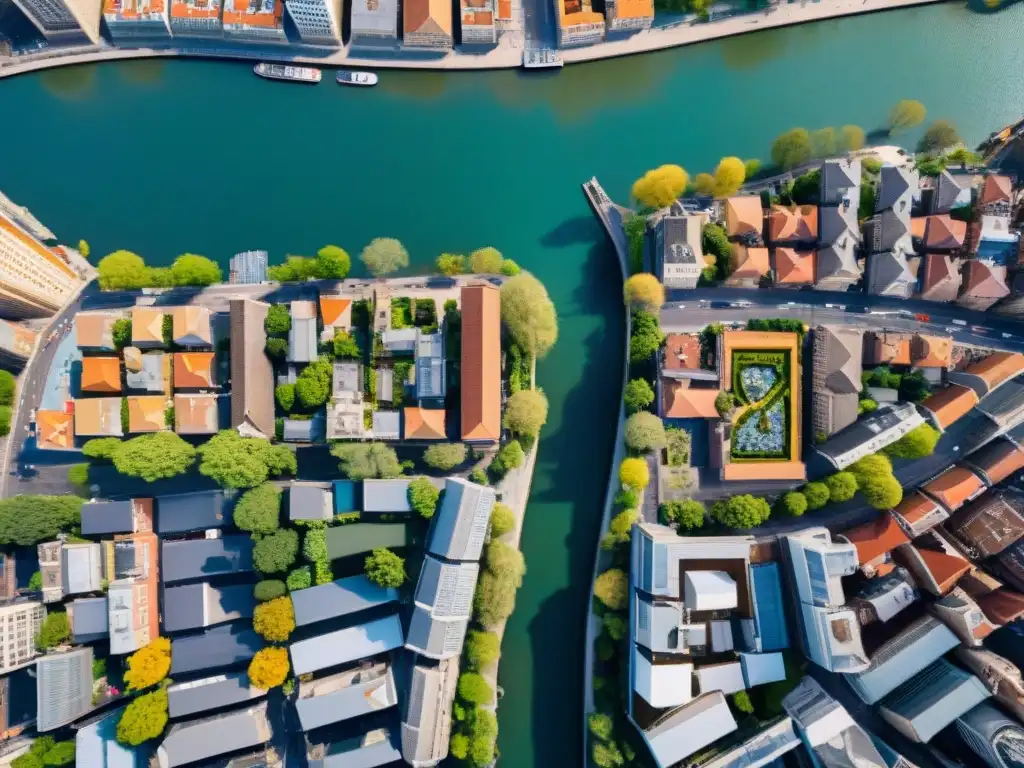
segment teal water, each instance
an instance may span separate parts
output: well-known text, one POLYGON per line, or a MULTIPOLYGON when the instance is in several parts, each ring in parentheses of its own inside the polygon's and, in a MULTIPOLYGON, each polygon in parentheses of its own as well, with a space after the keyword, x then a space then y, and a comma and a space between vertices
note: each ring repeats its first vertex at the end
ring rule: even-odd
POLYGON ((567 68, 554 76, 527 77, 513 72, 444 75, 384 72, 376 90, 342 89, 327 81, 315 88, 258 81, 244 64, 185 61, 104 65, 57 71, 0 82, 0 189, 32 210, 65 241, 89 240, 94 254, 127 247, 159 265, 188 250, 225 261, 236 251, 263 247, 279 260, 288 252, 307 254, 329 241, 356 253, 374 236, 396 236, 408 246, 417 269, 426 270, 437 254, 493 245, 544 280, 561 314, 561 340, 537 372, 551 402, 522 543, 529 569, 503 647, 500 751, 503 766, 578 766, 583 619, 614 428, 622 345, 618 271, 578 187, 595 174, 612 195, 626 196, 630 182, 649 166, 675 161, 697 174, 727 154, 765 158, 773 136, 798 124, 810 128, 849 123, 878 128, 895 100, 915 97, 926 104, 930 118, 951 118, 971 144, 1023 114, 1024 4, 981 17, 955 5, 934 6, 779 30, 657 54, 567 68))

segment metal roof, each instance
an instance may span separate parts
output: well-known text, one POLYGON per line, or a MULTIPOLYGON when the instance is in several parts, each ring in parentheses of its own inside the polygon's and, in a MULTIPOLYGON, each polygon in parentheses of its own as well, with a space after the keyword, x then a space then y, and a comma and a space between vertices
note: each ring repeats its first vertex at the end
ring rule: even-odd
POLYGON ((95 598, 80 598, 73 601, 68 607, 68 614, 71 621, 73 639, 74 643, 86 643, 107 638, 109 631, 108 600, 105 596, 95 598))
POLYGON ((633 648, 633 684, 635 692, 639 695, 651 706, 657 708, 676 707, 690 702, 693 697, 693 663, 667 664, 653 664, 638 646, 633 648))
POLYGON ((287 361, 292 362, 302 362, 307 363, 316 360, 317 356, 316 330, 317 324, 315 318, 293 318, 289 333, 287 361))
POLYGON ((102 587, 102 559, 100 543, 91 542, 89 543, 63 543, 61 550, 61 571, 62 585, 65 595, 79 594, 100 591, 102 587))
POLYGON ((459 670, 458 659, 450 659, 433 666, 418 663, 413 667, 409 693, 405 701, 401 728, 402 756, 409 764, 419 766, 435 765, 447 756, 452 716, 452 702, 455 696, 459 670))
POLYGON ((380 766, 389 765, 403 758, 397 746, 397 739, 392 729, 386 728, 363 734, 358 740, 350 739, 341 744, 333 743, 327 744, 325 748, 317 748, 317 753, 322 753, 323 757, 307 756, 307 768, 376 768, 380 766))
POLYGON ((169 714, 171 718, 185 717, 209 710, 235 705, 266 695, 266 691, 251 685, 248 676, 244 671, 234 673, 217 675, 187 682, 173 684, 167 688, 169 714))
POLYGON ((331 527, 327 531, 327 539, 328 555, 332 560, 368 552, 376 548, 401 548, 406 546, 406 523, 355 523, 342 526, 331 527))
POLYGON ((389 666, 382 671, 348 671, 312 681, 300 683, 298 697, 294 704, 303 731, 309 731, 318 727, 382 710, 397 705, 397 696, 393 673, 389 666))
POLYGON ((283 425, 282 438, 284 441, 307 442, 313 442, 315 434, 315 428, 314 419, 283 419, 283 425))
POLYGON ((290 647, 293 671, 299 675, 351 662, 395 649, 403 645, 404 638, 400 619, 396 614, 387 617, 294 643, 290 647))
POLYGON ((303 626, 324 620, 352 614, 373 607, 396 601, 398 597, 398 590, 382 587, 372 582, 363 574, 340 579, 330 583, 293 591, 290 596, 292 601, 296 626, 303 626))
POLYGON ((435 515, 427 551, 449 560, 464 561, 475 561, 480 559, 490 517, 495 501, 495 490, 458 478, 447 478, 445 485, 445 491, 440 508, 435 515))
POLYGON ((305 483, 292 483, 289 490, 289 502, 288 507, 290 520, 330 520, 333 516, 332 505, 328 489, 316 485, 305 483))
POLYGON ((233 625, 223 625, 195 634, 172 638, 172 659, 171 676, 204 670, 231 666, 247 662, 264 646, 264 642, 251 627, 251 622, 243 621, 233 625))
POLYGON ((782 650, 790 646, 783 601, 781 577, 778 564, 774 562, 753 564, 749 567, 751 596, 754 609, 754 624, 759 641, 759 651, 775 651, 782 650))
POLYGON ((907 724, 899 729, 907 736, 906 726, 913 730, 913 738, 922 742, 927 742, 946 726, 991 695, 989 691, 976 676, 960 669, 944 659, 939 659, 886 696, 879 705, 882 717, 890 722, 905 720, 907 724))
POLYGON ((343 393, 361 396, 363 388, 363 378, 361 370, 361 366, 358 362, 347 361, 343 362, 334 362, 333 367, 333 396, 337 397, 343 393))
POLYGON ((161 496, 157 498, 157 532, 161 534, 178 533, 223 527, 231 523, 231 501, 223 491, 216 490, 161 496))
POLYGON ((749 653, 741 652, 739 656, 745 683, 748 688, 763 684, 781 681, 786 679, 786 673, 783 655, 779 653, 749 653))
POLYGON ((77 730, 75 740, 75 752, 76 764, 93 768, 135 768, 139 763, 138 756, 135 750, 121 745, 116 738, 116 726, 124 709, 117 709, 99 720, 77 730))
POLYGON ((478 563, 446 563, 427 554, 424 558, 414 599, 415 605, 409 627, 406 647, 432 659, 456 658, 461 652, 472 608, 472 601, 479 571, 478 563))
POLYGON ((165 356, 163 352, 141 354, 141 367, 139 371, 131 371, 126 369, 125 376, 125 383, 127 389, 157 393, 165 393, 164 370, 164 360, 165 356))
POLYGON ((37 715, 36 727, 39 732, 54 730, 83 716, 92 708, 92 674, 93 650, 89 646, 66 652, 52 653, 39 657, 36 661, 37 715))
POLYGON ((373 424, 372 428, 374 437, 380 439, 399 439, 401 434, 401 413, 397 411, 378 410, 373 413, 373 424))
POLYGON ((83 535, 97 535, 111 533, 128 533, 134 531, 134 509, 132 500, 121 501, 94 501, 83 504, 81 510, 81 531, 83 535))
POLYGON ((256 604, 252 585, 246 584, 215 587, 206 583, 164 588, 162 616, 164 632, 172 632, 202 628, 241 618, 251 618, 256 604))
POLYGON ((231 535, 220 538, 162 542, 161 577, 164 584, 182 580, 205 578, 216 575, 252 571, 252 561, 253 541, 246 535, 231 535))
POLYGON ((363 511, 378 513, 407 513, 411 511, 408 495, 408 489, 412 479, 368 479, 363 481, 363 511))
POLYGON ((715 691, 700 697, 673 712, 643 734, 656 761, 662 766, 673 765, 736 729, 737 725, 721 692, 715 691))
POLYGON ((157 751, 157 760, 160 768, 174 768, 220 755, 261 745, 270 740, 272 734, 267 714, 267 703, 263 702, 247 709, 193 721, 179 723, 172 725, 157 751))

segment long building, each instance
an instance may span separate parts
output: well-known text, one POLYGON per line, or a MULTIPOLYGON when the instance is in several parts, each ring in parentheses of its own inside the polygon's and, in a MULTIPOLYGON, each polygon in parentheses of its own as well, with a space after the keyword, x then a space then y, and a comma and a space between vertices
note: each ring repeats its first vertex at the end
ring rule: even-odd
POLYGON ((100 28, 101 4, 93 0, 15 0, 15 4, 48 41, 58 43, 70 43, 95 44, 100 42, 100 28))
POLYGON ((42 604, 38 602, 20 602, 0 606, 0 673, 5 674, 29 663, 37 655, 33 637, 40 632, 46 613, 42 604))
POLYGON ((451 3, 444 0, 404 0, 403 5, 403 43, 405 47, 446 51, 453 46, 453 23, 451 3))
POLYGON ((397 0, 352 0, 350 21, 351 33, 350 45, 354 48, 397 48, 399 39, 399 13, 397 0))
POLYGON ((462 331, 461 370, 461 417, 463 441, 478 444, 495 444, 501 436, 501 395, 500 290, 491 284, 478 284, 463 287, 461 291, 462 331))
POLYGON ((283 24, 284 6, 282 0, 226 0, 223 5, 222 22, 225 37, 242 41, 266 43, 288 43, 283 24))
POLYGON ((133 39, 157 39, 170 37, 170 30, 167 0, 105 0, 103 6, 103 16, 111 36, 115 42, 129 41, 133 39))
POLYGON ((340 0, 285 0, 285 5, 302 41, 309 44, 336 47, 341 45, 341 16, 342 10, 340 0))
POLYGON ((49 248, 0 211, 0 315, 13 319, 49 316, 60 309, 71 297, 82 281, 75 271, 53 250, 49 248))
POLYGON ((223 37, 223 28, 221 20, 221 5, 220 0, 171 0, 170 25, 174 37, 223 37))
POLYGON ((264 324, 269 308, 267 304, 246 299, 231 299, 230 305, 231 373, 232 377, 231 408, 231 424, 242 436, 269 438, 275 434, 273 366, 264 352, 266 341, 264 324))

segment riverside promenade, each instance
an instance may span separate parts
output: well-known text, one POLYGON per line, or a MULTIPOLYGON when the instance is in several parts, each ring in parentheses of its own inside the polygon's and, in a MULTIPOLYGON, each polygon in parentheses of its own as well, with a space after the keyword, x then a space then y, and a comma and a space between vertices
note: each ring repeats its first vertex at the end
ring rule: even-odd
MULTIPOLYGON (((165 48, 122 48, 106 45, 31 54, 0 61, 0 79, 58 67, 113 61, 151 58, 190 57, 222 59, 282 61, 314 66, 449 71, 493 70, 521 67, 523 60, 524 40, 521 32, 509 32, 502 36, 497 47, 490 51, 478 54, 456 50, 445 55, 426 58, 421 54, 402 52, 387 58, 372 58, 346 48, 332 52, 298 45, 275 48, 246 49, 216 45, 206 41, 201 45, 183 45, 165 48)), ((707 23, 688 23, 643 31, 624 39, 558 51, 564 64, 575 64, 672 48, 764 30, 842 17, 942 2, 948 0, 821 0, 804 2, 786 3, 756 14, 745 14, 707 23)), ((535 0, 544 4, 553 0, 535 0)))

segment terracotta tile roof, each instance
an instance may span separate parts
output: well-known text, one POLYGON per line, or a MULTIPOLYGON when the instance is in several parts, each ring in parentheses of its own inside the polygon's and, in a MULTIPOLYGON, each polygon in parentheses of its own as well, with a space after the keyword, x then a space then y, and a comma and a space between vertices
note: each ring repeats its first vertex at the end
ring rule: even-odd
POLYGON ((796 241, 801 242, 808 242, 817 240, 818 232, 818 206, 810 205, 787 207, 773 204, 769 218, 769 239, 774 242, 796 241))
POLYGON ((864 362, 870 365, 884 364, 909 365, 911 361, 910 344, 911 340, 909 334, 894 333, 884 332, 870 332, 866 338, 864 362))
POLYGON ((813 284, 815 280, 816 251, 798 251, 791 248, 780 247, 775 249, 775 279, 778 284, 813 284))
MULTIPOLYGON (((434 33, 452 35, 452 4, 443 0, 407 0, 403 4, 403 28, 406 35, 417 33, 434 33)), ((598 18, 604 19, 601 15, 597 14, 598 18)))
POLYGON ((764 213, 759 195, 744 195, 728 198, 725 203, 726 230, 730 237, 737 237, 749 233, 756 233, 760 238, 762 234, 764 213))
POLYGON ((148 307, 134 307, 131 312, 132 328, 132 344, 136 345, 140 343, 147 344, 163 343, 163 322, 164 312, 160 309, 148 307))
POLYGON ((1005 281, 1005 267, 976 260, 969 260, 964 265, 962 271, 962 280, 961 297, 995 301, 1008 295, 1009 291, 1005 281))
POLYGON ((555 3, 559 16, 558 23, 561 28, 565 28, 578 25, 599 24, 604 24, 605 20, 603 15, 592 11, 586 12, 581 10, 582 6, 579 0, 559 0, 555 3))
MULTIPOLYGON (((919 236, 916 231, 912 234, 922 241, 926 249, 932 249, 953 250, 962 247, 965 241, 967 233, 967 223, 962 221, 952 219, 948 214, 923 217, 924 230, 919 236)), ((921 219, 914 219, 914 224, 921 219)))
POLYGON ((274 0, 272 9, 268 12, 258 11, 250 12, 251 4, 249 0, 225 0, 222 18, 223 24, 240 26, 273 28, 281 27, 284 7, 281 0, 274 0))
POLYGON ((985 473, 991 485, 997 485, 1024 466, 1024 451, 1008 439, 997 438, 969 456, 968 461, 973 465, 985 473))
POLYGON ((899 547, 894 553, 894 558, 911 571, 919 585, 936 595, 944 595, 950 591, 961 577, 971 570, 971 564, 956 552, 951 545, 933 531, 914 540, 911 544, 899 547))
POLYGON ((108 16, 115 16, 122 20, 136 20, 141 18, 145 15, 162 14, 165 9, 164 0, 104 0, 103 7, 104 14, 108 16))
POLYGON ((734 269, 729 279, 757 279, 771 271, 768 248, 761 247, 748 247, 734 242, 733 247, 733 257, 734 269))
POLYGON ((83 357, 82 362, 82 368, 80 389, 84 392, 99 393, 116 393, 121 392, 120 359, 116 357, 83 357))
POLYGON ((129 429, 130 433, 141 433, 162 431, 168 428, 165 422, 165 412, 166 398, 160 394, 153 396, 136 396, 128 397, 129 429))
POLYGON ((750 461, 748 462, 728 462, 722 469, 722 479, 728 481, 759 480, 786 480, 801 481, 806 480, 806 465, 800 461, 750 461))
POLYGON ((936 503, 919 492, 915 491, 906 495, 897 507, 892 510, 892 515, 902 526, 909 536, 920 535, 930 528, 946 519, 947 515, 936 503))
POLYGON ((446 438, 445 409, 428 409, 417 407, 405 407, 404 412, 404 439, 442 440, 446 438))
POLYGON ((911 343, 911 364, 918 367, 950 367, 952 360, 952 353, 953 343, 951 338, 919 334, 914 334, 911 343))
POLYGON ((172 308, 171 312, 172 318, 173 338, 176 343, 186 345, 197 345, 212 346, 211 314, 209 308, 193 305, 172 308))
POLYGON ((842 536, 856 547, 860 565, 864 566, 894 550, 898 546, 909 543, 910 540, 896 521, 889 513, 884 513, 874 520, 870 522, 842 532, 842 536))
POLYGON ((979 204, 983 206, 999 202, 1009 202, 1012 195, 1012 183, 1008 177, 1000 175, 990 175, 985 177, 979 196, 979 204))
POLYGON ((976 601, 981 610, 990 621, 996 624, 1003 625, 1009 624, 1024 615, 1024 595, 1007 588, 1001 588, 980 597, 976 601))
POLYGON ((114 350, 112 334, 112 328, 115 321, 120 317, 116 314, 101 312, 82 312, 75 316, 75 329, 77 346, 81 348, 114 350))
POLYGON ((1010 352, 993 352, 993 353, 967 367, 964 372, 979 376, 987 383, 990 389, 994 388, 1008 379, 1024 371, 1024 355, 1010 352))
POLYGON ((215 352, 178 352, 173 355, 174 389, 202 389, 214 386, 214 376, 215 352))
POLYGON ((497 287, 489 284, 465 285, 461 290, 462 323, 461 376, 461 427, 463 440, 496 442, 500 437, 501 429, 500 311, 500 293, 497 287))
POLYGON ((929 216, 921 216, 911 218, 911 234, 914 239, 923 240, 927 227, 929 216))
POLYGON ((122 436, 121 417, 121 397, 105 397, 98 398, 79 399, 74 401, 75 434, 79 437, 110 436, 122 436))
POLYGON ((663 403, 663 417, 668 418, 692 418, 715 419, 721 418, 714 406, 715 399, 721 391, 717 388, 710 389, 700 388, 692 388, 688 386, 689 382, 669 379, 662 379, 663 403))
POLYGON ((971 388, 956 384, 949 384, 948 386, 931 395, 921 403, 922 407, 932 412, 941 429, 945 430, 953 423, 966 414, 979 403, 978 394, 971 388))
POLYGON ((943 505, 948 510, 953 512, 986 487, 980 477, 970 469, 960 466, 955 466, 948 469, 940 475, 922 487, 923 491, 943 505))
POLYGON ((671 370, 700 369, 700 348, 699 341, 696 336, 685 334, 667 334, 665 342, 663 368, 671 370))
POLYGON ((924 259, 920 296, 925 299, 935 301, 952 301, 957 298, 961 283, 961 276, 957 267, 948 255, 942 254, 925 254, 924 259))
POLYGON ((337 325, 351 325, 351 313, 352 299, 335 296, 325 296, 321 295, 319 299, 320 313, 324 327, 331 327, 337 325))
POLYGON ((72 415, 63 411, 39 410, 36 415, 36 436, 37 447, 41 449, 65 449, 74 447, 74 419, 72 415))
POLYGON ((218 431, 218 397, 214 394, 176 394, 174 399, 175 431, 181 434, 212 434, 218 431))

